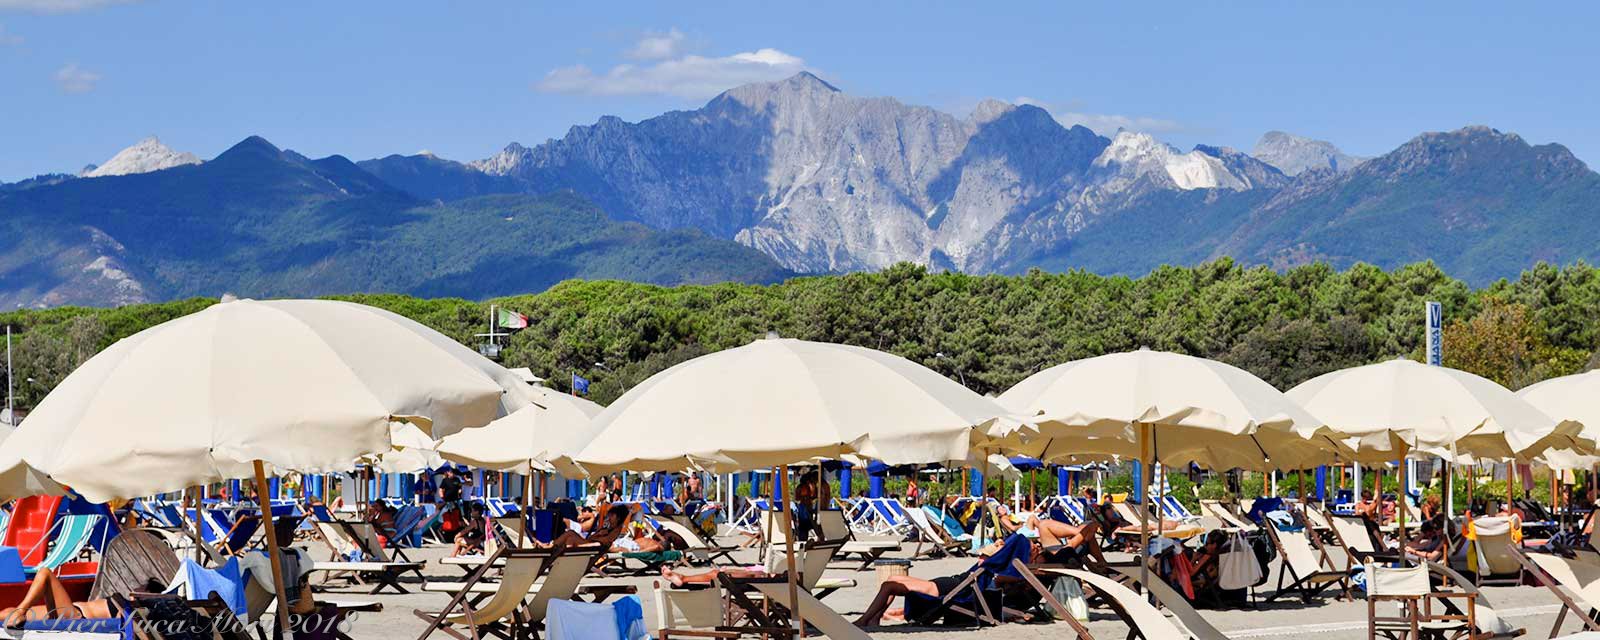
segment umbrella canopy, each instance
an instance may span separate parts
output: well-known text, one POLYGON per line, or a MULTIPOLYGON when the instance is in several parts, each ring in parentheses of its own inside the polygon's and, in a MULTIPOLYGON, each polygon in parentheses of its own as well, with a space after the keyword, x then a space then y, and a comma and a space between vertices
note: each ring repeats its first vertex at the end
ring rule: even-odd
POLYGON ((0 502, 36 495, 48 495, 57 496, 66 495, 66 491, 59 485, 43 473, 23 462, 13 446, 8 445, 15 429, 8 425, 0 424, 0 502))
POLYGON ((1549 448, 1587 449, 1593 445, 1579 443, 1580 424, 1573 420, 1555 420, 1507 389, 1490 380, 1463 371, 1401 359, 1351 368, 1320 375, 1291 389, 1287 395, 1329 423, 1330 427, 1359 441, 1360 459, 1368 461, 1393 460, 1400 451, 1409 448, 1452 459, 1465 456, 1489 461, 1533 457, 1549 448))
POLYGON ((530 387, 525 390, 534 404, 490 423, 484 427, 464 430, 445 438, 438 443, 437 450, 446 459, 474 466, 503 471, 526 473, 530 472, 530 463, 537 469, 555 468, 568 477, 582 477, 587 475, 584 469, 572 462, 571 455, 592 437, 591 419, 603 411, 603 407, 584 398, 560 393, 544 387, 530 387))
POLYGON ((391 422, 410 422, 436 436, 488 423, 504 411, 526 405, 525 397, 504 395, 503 388, 524 385, 517 377, 450 339, 397 314, 350 302, 315 300, 235 300, 157 325, 117 342, 79 367, 42 401, 11 438, 21 459, 94 501, 141 496, 226 479, 250 476, 252 461, 261 460, 279 469, 315 472, 342 470, 360 456, 391 451, 391 422))
POLYGON ((1001 406, 1032 417, 1033 425, 995 433, 997 445, 1009 452, 1051 461, 1096 461, 1115 456, 1140 459, 1139 428, 1150 428, 1155 459, 1170 464, 1196 463, 1212 469, 1301 468, 1333 460, 1349 450, 1319 430, 1323 423, 1266 382, 1241 369, 1219 362, 1180 354, 1142 349, 1069 362, 1038 372, 999 396, 1001 406))
POLYGON ((595 436, 574 459, 592 472, 605 473, 620 469, 669 471, 693 467, 722 471, 791 464, 818 457, 835 458, 852 452, 893 464, 965 461, 975 427, 987 427, 1005 413, 998 405, 935 372, 903 358, 868 348, 770 337, 744 346, 703 356, 660 372, 629 391, 594 419, 595 436))
POLYGON ((369 465, 385 473, 409 473, 436 468, 444 464, 444 460, 435 449, 438 443, 416 426, 408 423, 394 423, 391 427, 391 451, 379 454, 365 456, 357 462, 369 465))
MULTIPOLYGON (((1553 419, 1576 421, 1584 425, 1579 437, 1592 441, 1600 441, 1600 370, 1549 379, 1524 388, 1516 394, 1553 419)), ((1571 449, 1561 448, 1551 448, 1539 456, 1546 465, 1559 469, 1589 469, 1600 462, 1600 456, 1584 455, 1571 449)))

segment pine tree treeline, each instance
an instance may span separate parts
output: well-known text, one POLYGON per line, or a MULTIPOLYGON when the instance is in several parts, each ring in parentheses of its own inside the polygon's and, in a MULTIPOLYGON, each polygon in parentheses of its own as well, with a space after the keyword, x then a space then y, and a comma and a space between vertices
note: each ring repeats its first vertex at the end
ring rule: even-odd
MULTIPOLYGON (((531 326, 513 335, 502 355, 505 366, 526 366, 564 390, 573 372, 593 381, 592 397, 604 404, 656 371, 702 354, 744 344, 773 330, 786 337, 862 345, 899 354, 962 381, 980 393, 998 393, 1040 369, 1069 360, 1144 347, 1192 354, 1237 364, 1283 389, 1326 371, 1398 357, 1421 358, 1423 301, 1438 300, 1446 313, 1445 364, 1482 374, 1515 389, 1543 379, 1593 368, 1600 334, 1600 272, 1584 263, 1561 268, 1540 263, 1517 278, 1474 291, 1427 261, 1387 271, 1363 264, 1341 272, 1319 263, 1280 272, 1224 259, 1191 267, 1162 267, 1139 279, 1078 271, 1001 276, 937 272, 904 263, 873 273, 804 277, 769 286, 735 284, 665 287, 616 281, 566 281, 542 293, 479 302, 378 294, 339 297, 394 310, 471 345, 484 330, 491 302, 528 315, 531 326)), ((208 298, 107 309, 65 308, 0 313, 14 327, 17 405, 29 408, 78 364, 117 339, 216 302, 208 298)))

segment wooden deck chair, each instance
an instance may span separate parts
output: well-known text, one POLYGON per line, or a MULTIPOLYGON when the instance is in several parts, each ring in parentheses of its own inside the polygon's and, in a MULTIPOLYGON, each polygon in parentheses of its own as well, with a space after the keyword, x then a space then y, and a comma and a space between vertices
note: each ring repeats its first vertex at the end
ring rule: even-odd
MULTIPOLYGON (((493 595, 480 605, 473 605, 470 588, 483 581, 492 563, 486 563, 473 573, 442 610, 435 612, 413 609, 413 614, 429 624, 418 640, 424 640, 438 629, 460 640, 470 637, 446 626, 459 625, 467 627, 473 640, 480 638, 483 631, 509 638, 522 638, 532 634, 526 628, 532 622, 525 603, 536 583, 555 565, 555 561, 562 553, 558 550, 503 549, 494 557, 505 562, 493 595)), ((579 557, 577 561, 589 564, 586 559, 579 557)))
POLYGON ((701 535, 686 516, 679 514, 657 518, 658 523, 664 528, 677 534, 688 544, 690 556, 699 562, 713 564, 720 560, 730 564, 736 563, 730 554, 740 548, 735 545, 722 545, 701 535))
POLYGON ((760 627, 732 626, 726 600, 720 588, 704 589, 675 589, 658 581, 654 583, 655 591, 658 637, 662 640, 670 640, 674 638, 712 638, 722 640, 731 640, 747 634, 779 638, 793 638, 798 632, 791 626, 760 627))
POLYGON ((316 526, 332 551, 332 560, 315 562, 311 570, 318 572, 327 572, 333 577, 345 578, 356 584, 374 584, 371 593, 376 594, 387 588, 403 594, 409 592, 399 581, 405 574, 412 573, 421 578, 423 563, 391 560, 382 547, 373 540, 371 544, 358 534, 363 526, 369 529, 372 525, 365 523, 336 522, 318 522, 316 526))
POLYGON ((1275 526, 1265 526, 1265 530, 1283 560, 1276 591, 1267 598, 1268 603, 1288 594, 1297 594, 1303 602, 1308 603, 1330 587, 1339 585, 1343 599, 1350 599, 1348 573, 1330 567, 1314 547, 1304 531, 1288 532, 1279 531, 1275 526))
MULTIPOLYGON (((1191 603, 1163 580, 1158 577, 1145 585, 1154 597, 1159 605, 1166 608, 1178 621, 1191 639, 1198 640, 1228 640, 1226 635, 1217 629, 1195 610, 1191 603)), ((1138 582, 1139 572, 1137 568, 1120 567, 1116 570, 1127 584, 1144 584, 1138 582)))
POLYGON ((960 553, 967 548, 968 544, 951 538, 941 525, 936 525, 930 518, 928 513, 922 508, 908 509, 907 514, 914 526, 918 537, 918 541, 912 554, 914 558, 922 555, 926 545, 929 557, 941 557, 951 554, 960 553))
POLYGON ((1562 608, 1551 627, 1550 638, 1557 638, 1569 612, 1583 625, 1581 631, 1597 632, 1600 628, 1600 595, 1600 565, 1578 560, 1542 553, 1528 554, 1506 544, 1508 551, 1527 570, 1562 602, 1562 608))
POLYGON ((1476 592, 1454 592, 1434 591, 1427 566, 1392 568, 1368 563, 1365 568, 1368 617, 1368 638, 1381 636, 1395 640, 1405 637, 1421 639, 1425 632, 1432 637, 1472 636, 1476 629, 1476 592), (1380 615, 1379 610, 1385 601, 1401 604, 1400 616, 1380 615), (1466 604, 1464 610, 1458 607, 1447 608, 1437 604, 1451 598, 1464 600, 1466 604))
POLYGON ((1396 554, 1386 551, 1380 553, 1372 531, 1368 529, 1363 518, 1356 516, 1333 516, 1329 521, 1333 538, 1345 549, 1354 565, 1362 565, 1374 560, 1389 560, 1398 559, 1396 554))
POLYGON ((1146 600, 1145 596, 1138 594, 1113 578, 1082 570, 1058 570, 1063 574, 1077 579, 1097 592, 1130 627, 1130 638, 1134 633, 1145 640, 1215 640, 1207 637, 1195 636, 1176 625, 1146 600))
MULTIPOLYGON (((865 571, 884 554, 902 548, 898 541, 866 541, 856 538, 856 534, 845 521, 845 511, 834 509, 824 509, 816 515, 816 523, 824 541, 844 541, 837 554, 847 558, 852 555, 862 562, 858 571, 865 571)), ((782 530, 774 530, 777 547, 783 545, 782 530)))
POLYGON ((1328 515, 1324 513, 1316 503, 1307 502, 1302 504, 1300 508, 1300 512, 1307 526, 1312 529, 1319 532, 1326 532, 1332 530, 1332 525, 1328 519, 1328 515))
POLYGON ((132 529, 123 532, 108 542, 102 554, 97 573, 89 595, 91 599, 107 598, 112 594, 127 596, 134 593, 164 590, 179 568, 180 562, 174 550, 163 538, 144 529, 132 529))
POLYGON ((795 600, 790 600, 790 594, 787 583, 761 582, 753 585, 767 601, 777 603, 792 612, 797 611, 805 622, 815 627, 826 637, 833 640, 870 640, 870 636, 822 602, 815 596, 804 590, 797 590, 795 600))
MULTIPOLYGON (((1515 627, 1498 615, 1491 602, 1483 592, 1464 576, 1446 565, 1436 562, 1427 562, 1426 566, 1434 574, 1453 584, 1456 590, 1475 594, 1475 618, 1476 632, 1473 640, 1507 640, 1523 635, 1526 629, 1515 627)), ((1455 608, 1447 599, 1444 606, 1455 608)))
MULTIPOLYGON (((856 586, 857 582, 852 578, 825 576, 827 568, 838 555, 845 542, 834 539, 833 541, 813 541, 796 550, 797 559, 800 563, 799 586, 806 591, 812 593, 820 599, 838 590, 856 586)), ((789 570, 783 550, 774 548, 770 553, 766 565, 769 573, 773 575, 784 575, 789 570)))
MULTIPOLYGON (((1150 534, 1154 535, 1159 532, 1162 537, 1177 539, 1188 539, 1204 533, 1204 528, 1192 524, 1165 528, 1159 527, 1157 522, 1149 522, 1147 528, 1150 534)), ((1138 514, 1130 504, 1125 502, 1117 502, 1112 505, 1118 515, 1131 524, 1120 528, 1114 534, 1119 535, 1139 537, 1141 522, 1138 514)), ((1150 516, 1152 520, 1156 516, 1150 516)))
POLYGON ((1240 518, 1230 510, 1228 506, 1216 500, 1200 500, 1202 515, 1210 517, 1218 521, 1220 528, 1250 532, 1259 529, 1256 525, 1240 518))
POLYGON ((1512 541, 1511 519, 1499 517, 1476 518, 1472 524, 1475 539, 1468 543, 1468 566, 1475 579, 1475 585, 1482 586, 1487 584, 1504 585, 1521 585, 1523 566, 1518 560, 1512 541))

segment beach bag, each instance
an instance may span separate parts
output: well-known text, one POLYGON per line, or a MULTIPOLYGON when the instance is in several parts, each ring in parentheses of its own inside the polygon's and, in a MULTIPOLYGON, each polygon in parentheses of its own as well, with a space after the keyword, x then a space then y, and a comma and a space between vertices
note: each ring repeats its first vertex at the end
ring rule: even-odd
POLYGON ((1057 579, 1051 587, 1051 595, 1064 606, 1070 615, 1078 621, 1085 622, 1089 621, 1089 612, 1086 597, 1078 581, 1070 576, 1064 576, 1057 579))
POLYGON ((1253 549, 1242 534, 1235 532, 1229 542, 1228 550, 1219 557, 1219 579, 1220 587, 1225 590, 1245 589, 1253 586, 1264 577, 1260 563, 1253 549))

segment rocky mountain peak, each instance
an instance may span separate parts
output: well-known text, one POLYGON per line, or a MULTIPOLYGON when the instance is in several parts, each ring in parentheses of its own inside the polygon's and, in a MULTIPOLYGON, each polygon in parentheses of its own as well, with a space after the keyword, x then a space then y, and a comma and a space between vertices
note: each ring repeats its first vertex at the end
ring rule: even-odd
POLYGON ((973 109, 969 117, 972 122, 980 125, 997 119, 1017 109, 1019 106, 996 99, 990 98, 982 101, 973 109))
POLYGON ((1336 172, 1345 171, 1363 162, 1366 158, 1347 155, 1333 144, 1280 131, 1269 131, 1262 136, 1250 154, 1259 160, 1275 167, 1286 175, 1295 176, 1310 170, 1330 169, 1336 172))
POLYGON ((161 143, 159 139, 153 136, 144 139, 120 151, 104 163, 97 166, 92 165, 82 173, 83 177, 100 177, 146 173, 184 165, 198 164, 202 161, 192 153, 178 152, 161 143))
POLYGON ((512 142, 501 151, 491 157, 469 163, 469 167, 493 176, 504 176, 516 173, 530 155, 530 150, 518 143, 512 142))
POLYGON ((1565 147, 1558 144, 1531 145, 1518 135, 1479 125, 1472 125, 1451 131, 1422 133, 1391 152, 1363 166, 1367 173, 1393 175, 1440 169, 1455 172, 1469 171, 1474 167, 1518 163, 1544 176, 1588 174, 1588 167, 1565 147))

